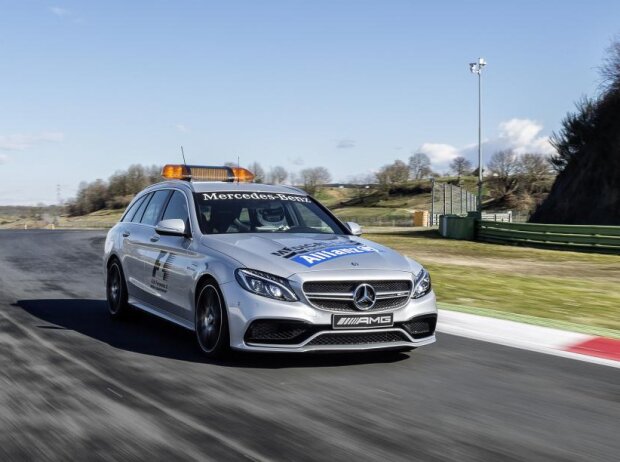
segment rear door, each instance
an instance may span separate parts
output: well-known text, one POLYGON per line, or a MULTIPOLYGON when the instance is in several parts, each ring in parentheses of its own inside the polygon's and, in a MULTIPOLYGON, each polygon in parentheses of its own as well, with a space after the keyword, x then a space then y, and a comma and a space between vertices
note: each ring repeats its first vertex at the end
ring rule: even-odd
POLYGON ((152 197, 152 193, 147 193, 137 200, 132 205, 125 214, 121 222, 120 228, 121 250, 120 256, 122 266, 127 284, 127 287, 130 297, 139 297, 141 284, 140 281, 143 276, 144 268, 144 263, 140 254, 139 249, 142 231, 140 221, 146 207, 152 197))

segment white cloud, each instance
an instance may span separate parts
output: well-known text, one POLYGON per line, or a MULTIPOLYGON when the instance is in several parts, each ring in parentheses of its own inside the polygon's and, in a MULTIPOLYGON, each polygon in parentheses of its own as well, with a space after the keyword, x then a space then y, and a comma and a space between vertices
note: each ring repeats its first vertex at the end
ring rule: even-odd
POLYGON ((175 127, 179 132, 184 133, 188 133, 191 131, 190 128, 183 124, 179 123, 180 124, 176 124, 175 127))
POLYGON ((71 15, 71 11, 67 9, 61 7, 55 6, 49 8, 50 11, 55 15, 62 18, 67 17, 71 15))
POLYGON ((449 164, 451 160, 460 155, 460 150, 457 148, 448 144, 432 143, 423 143, 416 152, 421 152, 427 154, 431 160, 433 166, 441 166, 449 164))
POLYGON ((37 134, 24 134, 0 135, 0 150, 10 151, 15 150, 24 150, 30 148, 34 145, 43 142, 59 142, 64 140, 64 134, 60 132, 44 132, 37 134))
MULTIPOLYGON (((540 135, 543 129, 542 125, 530 119, 522 119, 514 118, 507 121, 501 122, 498 127, 497 136, 484 140, 482 147, 484 157, 488 159, 496 151, 504 149, 512 149, 516 154, 531 153, 538 153, 549 156, 555 152, 549 141, 549 137, 540 135)), ((477 155, 477 142, 466 146, 458 147, 447 144, 431 143, 424 143, 415 152, 425 152, 430 157, 434 170, 447 170, 452 159, 459 156, 463 156, 473 161, 477 155)))
POLYGON ((1 164, 5 163, 8 159, 8 156, 0 154, 0 164, 1 164))
POLYGON ((349 139, 339 139, 337 143, 336 148, 341 149, 345 149, 354 148, 356 144, 355 140, 349 139))
POLYGON ((540 132, 543 130, 543 126, 536 122, 529 119, 519 119, 515 118, 499 124, 499 131, 498 144, 503 148, 513 149, 518 154, 522 154, 528 152, 534 152, 549 155, 554 153, 554 149, 549 142, 549 138, 544 136, 540 136, 540 132))
POLYGON ((49 7, 49 11, 60 19, 69 21, 76 24, 83 24, 84 22, 83 18, 79 17, 72 11, 68 9, 57 6, 52 6, 54 7, 49 7))

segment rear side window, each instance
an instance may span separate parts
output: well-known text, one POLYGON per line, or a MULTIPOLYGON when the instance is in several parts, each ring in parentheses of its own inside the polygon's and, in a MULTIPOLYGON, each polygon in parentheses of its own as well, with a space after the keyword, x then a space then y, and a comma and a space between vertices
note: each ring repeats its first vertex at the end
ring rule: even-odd
POLYGON ((142 224, 152 225, 152 226, 156 225, 160 216, 167 199, 170 192, 169 190, 161 190, 153 193, 153 195, 145 210, 141 220, 142 224))
POLYGON ((136 211, 131 218, 131 222, 135 223, 139 223, 146 207, 148 204, 152 195, 153 194, 149 194, 145 195, 144 199, 136 211))
POLYGON ((136 212, 144 200, 144 198, 147 196, 143 196, 134 202, 127 210, 123 216, 122 220, 120 221, 124 222, 128 222, 132 221, 133 217, 136 213, 136 212))

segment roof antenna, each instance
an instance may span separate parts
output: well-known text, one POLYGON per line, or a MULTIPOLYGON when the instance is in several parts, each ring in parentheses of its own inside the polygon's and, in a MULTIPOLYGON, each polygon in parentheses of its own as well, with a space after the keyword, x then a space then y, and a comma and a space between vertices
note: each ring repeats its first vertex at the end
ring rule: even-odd
POLYGON ((181 144, 181 149, 184 165, 187 166, 186 160, 185 158, 183 146, 181 144))

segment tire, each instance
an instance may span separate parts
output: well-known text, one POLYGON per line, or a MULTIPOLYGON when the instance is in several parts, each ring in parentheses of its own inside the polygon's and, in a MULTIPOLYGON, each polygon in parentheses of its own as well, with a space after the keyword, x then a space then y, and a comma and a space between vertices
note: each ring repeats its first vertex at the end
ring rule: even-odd
POLYGON ((125 317, 131 309, 128 303, 128 294, 124 274, 119 261, 114 259, 108 267, 106 286, 106 295, 110 316, 115 319, 119 319, 125 317))
POLYGON ((204 354, 210 358, 224 358, 230 351, 230 340, 228 323, 227 310, 220 290, 214 281, 210 280, 201 285, 196 299, 195 310, 195 329, 198 345, 204 354))

